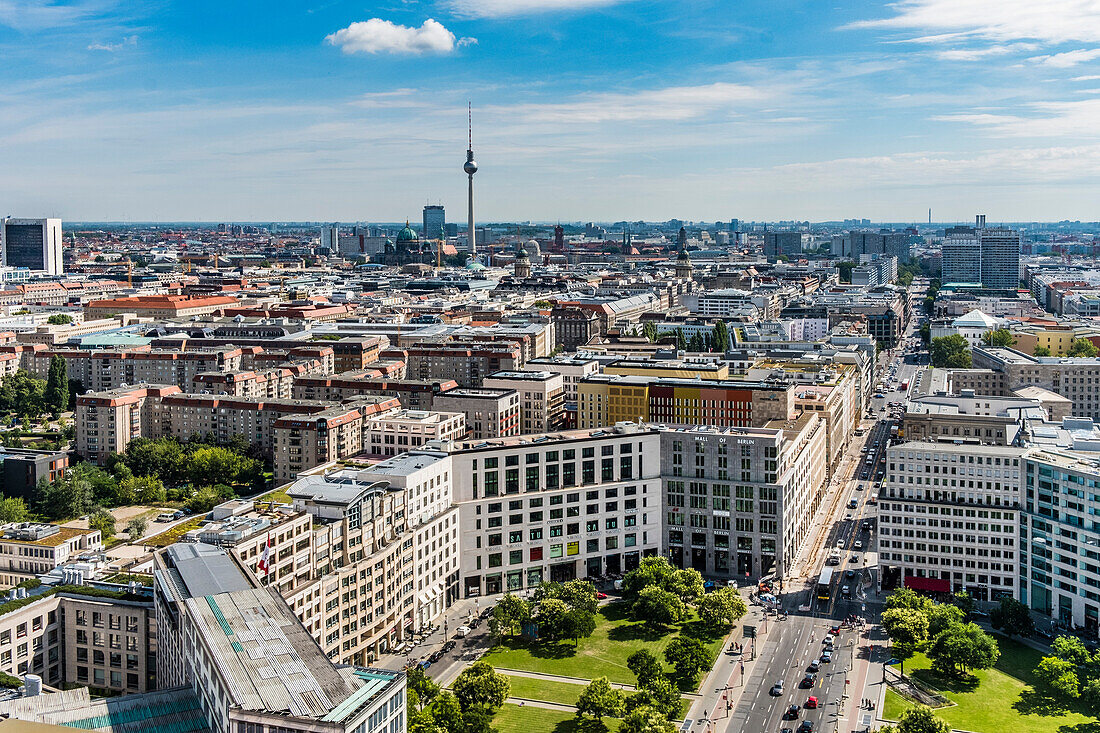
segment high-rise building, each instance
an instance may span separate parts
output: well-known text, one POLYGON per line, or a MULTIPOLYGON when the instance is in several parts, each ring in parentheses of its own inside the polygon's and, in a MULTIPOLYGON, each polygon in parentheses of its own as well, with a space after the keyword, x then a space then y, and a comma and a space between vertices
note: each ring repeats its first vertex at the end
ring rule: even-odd
POLYGON ((804 236, 799 232, 765 232, 764 237, 764 254, 769 257, 790 256, 801 256, 804 236))
POLYGON ((63 271, 62 248, 62 227, 61 220, 52 218, 40 219, 27 219, 5 218, 0 221, 0 250, 2 254, 3 265, 11 267, 22 267, 52 275, 61 275, 63 271))
POLYGON ((422 220, 423 224, 422 235, 422 239, 431 240, 440 238, 444 232, 445 228, 445 209, 443 205, 426 205, 423 210, 422 220))
POLYGON ((986 228, 984 215, 978 215, 975 227, 954 227, 946 230, 942 249, 944 282, 978 284, 987 289, 1017 290, 1020 281, 1019 266, 1021 247, 1021 236, 1018 231, 1006 228, 986 228))
POLYGON ((323 226, 321 232, 320 245, 323 249, 327 248, 332 253, 336 253, 339 249, 339 227, 335 224, 323 226))

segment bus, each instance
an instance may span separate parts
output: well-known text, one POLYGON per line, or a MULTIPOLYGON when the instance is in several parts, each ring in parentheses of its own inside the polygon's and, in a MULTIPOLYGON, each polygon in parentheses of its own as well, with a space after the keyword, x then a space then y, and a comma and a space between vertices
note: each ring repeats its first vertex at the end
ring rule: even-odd
POLYGON ((819 601, 828 601, 831 596, 831 584, 833 572, 832 568, 826 567, 822 571, 817 583, 816 590, 816 595, 819 601))
POLYGON ((908 389, 909 385, 909 380, 904 380, 903 382, 902 380, 900 387, 900 391, 905 391, 908 389))

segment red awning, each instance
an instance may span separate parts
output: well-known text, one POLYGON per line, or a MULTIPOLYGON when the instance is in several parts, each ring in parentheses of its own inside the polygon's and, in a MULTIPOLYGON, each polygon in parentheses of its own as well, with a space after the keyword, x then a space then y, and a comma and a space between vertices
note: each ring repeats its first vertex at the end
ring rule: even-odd
POLYGON ((936 592, 950 592, 951 588, 950 580, 946 579, 908 576, 904 580, 904 586, 911 589, 919 591, 936 592))

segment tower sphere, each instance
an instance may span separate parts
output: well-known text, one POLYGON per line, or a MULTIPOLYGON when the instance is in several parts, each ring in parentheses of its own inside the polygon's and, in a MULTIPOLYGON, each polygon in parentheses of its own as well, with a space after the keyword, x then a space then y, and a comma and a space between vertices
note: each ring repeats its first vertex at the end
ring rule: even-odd
POLYGON ((469 175, 472 175, 478 171, 478 165, 474 159, 473 159, 472 154, 468 156, 467 160, 464 164, 463 168, 465 173, 469 175))

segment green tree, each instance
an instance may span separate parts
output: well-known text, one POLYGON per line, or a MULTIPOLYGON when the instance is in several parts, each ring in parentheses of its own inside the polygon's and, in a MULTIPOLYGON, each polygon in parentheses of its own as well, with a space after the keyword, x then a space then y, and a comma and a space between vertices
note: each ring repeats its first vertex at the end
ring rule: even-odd
POLYGON ((926 613, 929 622, 928 633, 929 637, 933 638, 950 627, 953 624, 961 624, 965 619, 965 615, 961 609, 952 604, 934 604, 926 613))
POLYGON ((478 661, 466 668, 454 681, 452 689, 464 712, 472 708, 480 706, 493 713, 503 705, 510 692, 510 686, 506 677, 497 673, 487 661, 478 661))
POLYGON ((951 733, 951 727, 943 720, 937 717, 931 708, 921 705, 916 705, 902 713, 896 729, 897 733, 951 733))
MULTIPOLYGON (((965 624, 954 622, 936 636, 929 647, 927 654, 931 661, 933 669, 943 677, 959 672, 966 673, 973 669, 989 669, 995 664, 1000 655, 1000 650, 995 640, 975 624, 971 623, 965 624)), ((954 606, 946 606, 960 613, 954 606)))
POLYGON ((715 324, 712 333, 712 342, 714 351, 721 353, 725 353, 730 346, 729 330, 725 322, 719 319, 715 324))
POLYGON ((928 598, 909 588, 903 587, 892 591, 886 600, 885 605, 886 610, 901 608, 913 609, 926 613, 932 608, 933 602, 928 598))
POLYGON ((1080 698, 1085 704, 1090 713, 1094 716, 1100 717, 1100 677, 1094 677, 1089 679, 1081 686, 1080 693, 1080 698))
POLYGON ((422 668, 416 667, 411 667, 406 674, 406 679, 407 689, 416 693, 422 706, 430 705, 440 691, 440 686, 426 676, 422 668))
POLYGON ((56 414, 63 412, 68 408, 69 396, 67 367, 64 357, 55 354, 51 359, 48 371, 48 375, 43 395, 44 403, 56 414))
POLYGON ((580 638, 588 638, 593 634, 596 628, 596 620, 594 614, 584 609, 573 608, 569 610, 561 620, 559 626, 560 637, 574 639, 574 645, 577 646, 580 638))
POLYGON ((629 712, 641 707, 652 707, 658 710, 669 720, 679 719, 683 712, 683 699, 680 693, 664 674, 659 674, 627 698, 625 711, 629 712))
POLYGON ((948 336, 936 337, 931 340, 931 362, 934 367, 955 368, 972 368, 972 359, 969 345, 964 337, 958 334, 948 336))
POLYGON ((540 637, 552 639, 562 638, 564 619, 570 610, 568 605, 563 601, 557 598, 548 598, 539 603, 533 613, 534 621, 538 623, 540 637))
POLYGON ((904 677, 904 661, 912 656, 927 638, 928 632, 928 618, 924 612, 913 608, 898 607, 885 610, 881 617, 881 625, 893 642, 892 655, 901 660, 901 672, 904 677))
POLYGON ((839 282, 844 283, 851 283, 852 279, 852 270, 856 267, 856 263, 853 261, 842 261, 835 264, 839 274, 839 282))
POLYGON ((1051 356, 1051 351, 1046 345, 1039 344, 1034 347, 1033 355, 1037 357, 1047 357, 1051 356))
POLYGON ((999 605, 990 610, 990 623, 993 628, 1001 631, 1010 637, 1017 636, 1028 636, 1034 631, 1034 622, 1026 605, 1015 599, 1005 597, 1000 600, 999 605))
POLYGON ((454 694, 448 690, 442 690, 435 698, 428 709, 433 727, 438 731, 445 733, 467 733, 465 716, 458 700, 454 694))
POLYGON ((543 310, 552 308, 554 304, 547 300, 543 299, 539 299, 532 304, 534 308, 543 310))
POLYGON ((975 605, 973 597, 967 591, 957 591, 952 597, 949 602, 963 611, 964 614, 967 618, 974 611, 975 605))
POLYGON ((674 723, 670 722, 660 711, 652 707, 642 706, 633 710, 623 719, 619 729, 619 733, 676 733, 677 729, 674 723))
POLYGON ((567 604, 571 609, 585 611, 592 614, 596 613, 598 609, 598 601, 595 587, 591 582, 577 579, 562 583, 545 583, 536 588, 536 595, 546 586, 545 592, 548 597, 558 598, 567 604))
POLYGON ((0 409, 12 411, 21 417, 36 417, 43 412, 45 403, 44 396, 47 381, 37 378, 34 374, 21 369, 5 378, 0 386, 0 409))
POLYGON ((702 336, 699 331, 694 332, 689 341, 688 350, 692 352, 701 352, 705 351, 705 344, 702 336))
POLYGON ((1094 663, 1093 656, 1080 638, 1069 636, 1061 635, 1054 639, 1051 648, 1055 656, 1078 667, 1087 667, 1094 663))
POLYGON ((92 510, 94 504, 91 486, 76 470, 51 482, 43 478, 36 485, 31 504, 35 511, 54 521, 69 519, 87 514, 92 510))
POLYGON ((666 589, 674 594, 685 603, 692 603, 704 594, 704 581, 699 571, 692 569, 679 569, 673 574, 666 589))
POLYGON ((644 337, 651 343, 656 342, 659 336, 657 325, 651 321, 647 321, 643 324, 643 328, 642 332, 644 337))
POLYGON ((923 321, 919 327, 920 338, 926 347, 931 343, 931 326, 929 321, 923 321))
POLYGON ((1098 348, 1093 342, 1085 338, 1074 338, 1067 353, 1068 357, 1074 357, 1095 358, 1098 354, 1098 348))
POLYGON ((1042 659, 1033 672, 1037 688, 1042 693, 1059 701, 1076 700, 1080 694, 1078 672, 1077 667, 1072 663, 1054 656, 1047 656, 1042 659))
POLYGON ((686 612, 685 604, 676 595, 657 586, 648 586, 641 591, 633 605, 632 610, 634 617, 653 625, 667 626, 678 622, 683 619, 686 612))
POLYGON ((128 503, 147 505, 162 503, 166 500, 166 490, 160 479, 152 476, 132 476, 122 479, 119 483, 119 494, 130 498, 128 503))
POLYGON ((647 649, 639 649, 628 656, 626 661, 628 667, 637 679, 638 687, 646 687, 652 681, 663 675, 663 668, 658 659, 647 649))
POLYGON ((703 623, 712 628, 721 628, 728 629, 747 613, 747 608, 741 596, 734 588, 727 587, 705 595, 698 601, 696 608, 703 623))
POLYGON ((130 541, 133 542, 143 536, 147 528, 147 522, 145 518, 138 516, 129 520, 126 530, 130 541))
POLYGON ((1008 329, 1001 328, 985 332, 982 336, 982 341, 986 346, 1007 348, 1015 345, 1016 339, 1008 329))
POLYGON ((664 654, 667 662, 675 668, 677 676, 683 681, 693 683, 699 673, 710 665, 711 661, 706 648, 699 640, 681 635, 676 637, 666 646, 664 654))
POLYGON ((600 677, 591 681, 581 693, 576 703, 577 715, 590 715, 598 721, 605 717, 618 717, 622 715, 624 704, 624 695, 621 690, 612 688, 607 677, 600 677))
POLYGON ((684 334, 683 329, 676 329, 675 333, 676 341, 676 348, 680 351, 688 351, 688 342, 684 334))
POLYGON ((490 630, 495 636, 514 635, 515 627, 529 620, 531 615, 529 604, 524 600, 513 594, 508 593, 499 600, 495 606, 490 621, 490 630))
POLYGON ((663 556, 644 557, 636 568, 625 575, 622 581, 624 598, 631 600, 637 597, 643 588, 654 586, 663 589, 667 589, 676 572, 676 568, 663 556))
POLYGON ((48 317, 47 323, 51 325, 68 325, 73 323, 73 318, 71 315, 64 313, 57 313, 59 314, 54 314, 48 317))
POLYGON ((20 497, 5 497, 0 493, 0 524, 15 523, 19 523, 27 521, 29 517, 29 513, 25 501, 20 497))
POLYGON ((103 509, 97 509, 89 518, 89 528, 99 530, 103 538, 107 539, 114 536, 116 527, 116 523, 114 517, 107 511, 103 509))

